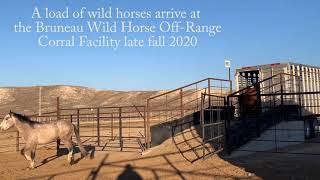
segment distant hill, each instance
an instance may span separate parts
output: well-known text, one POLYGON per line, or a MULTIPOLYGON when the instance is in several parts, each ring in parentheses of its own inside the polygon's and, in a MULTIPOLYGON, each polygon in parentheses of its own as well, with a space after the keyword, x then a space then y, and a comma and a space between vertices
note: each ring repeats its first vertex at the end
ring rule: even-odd
MULTIPOLYGON (((91 107, 94 106, 108 106, 133 105, 145 105, 146 99, 159 93, 162 91, 122 91, 102 90, 98 90, 90 88, 77 86, 68 86, 62 85, 60 86, 42 86, 42 111, 45 112, 51 111, 55 111, 56 107, 56 97, 60 97, 60 101, 61 107, 66 108, 91 107)), ((34 86, 32 87, 10 87, 0 88, 0 117, 8 113, 10 109, 14 111, 19 112, 25 114, 34 114, 38 112, 39 92, 39 86, 34 86)))

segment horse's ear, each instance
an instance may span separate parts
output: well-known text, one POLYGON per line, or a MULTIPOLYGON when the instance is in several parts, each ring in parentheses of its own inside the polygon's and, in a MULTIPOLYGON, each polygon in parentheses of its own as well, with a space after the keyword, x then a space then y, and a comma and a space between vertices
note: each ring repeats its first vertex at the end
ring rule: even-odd
POLYGON ((12 114, 12 113, 11 108, 9 114, 11 118, 12 114))

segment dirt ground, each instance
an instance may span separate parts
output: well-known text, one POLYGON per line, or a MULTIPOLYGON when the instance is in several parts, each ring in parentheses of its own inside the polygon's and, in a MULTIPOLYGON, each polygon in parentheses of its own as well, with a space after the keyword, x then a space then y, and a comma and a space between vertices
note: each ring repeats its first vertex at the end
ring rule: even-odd
MULTIPOLYGON (((28 162, 17 152, 10 152, 0 153, 0 179, 75 179, 79 180, 84 179, 127 179, 131 180, 142 179, 219 179, 230 179, 239 180, 246 179, 297 180, 320 180, 320 152, 320 143, 309 143, 292 146, 285 150, 289 152, 300 152, 295 154, 281 153, 253 153, 249 155, 240 157, 234 157, 214 155, 203 159, 203 153, 207 154, 212 149, 208 148, 203 152, 201 140, 194 127, 177 134, 173 139, 166 140, 162 145, 152 148, 142 154, 136 150, 129 152, 120 152, 116 149, 112 152, 110 148, 102 152, 98 147, 95 152, 93 147, 86 143, 86 148, 91 152, 90 156, 81 159, 79 152, 76 151, 75 158, 75 162, 71 167, 67 162, 67 150, 62 146, 59 152, 59 156, 56 155, 55 144, 39 148, 36 155, 36 167, 33 171, 28 169, 28 162)), ((320 142, 317 138, 316 142, 320 142)))
POLYGON ((33 170, 28 170, 28 162, 18 152, 0 153, 0 179, 92 179, 128 179, 132 180, 139 179, 228 179, 260 179, 252 173, 248 173, 242 168, 234 165, 226 161, 215 155, 203 160, 202 155, 201 140, 192 128, 176 136, 174 140, 169 139, 159 146, 151 149, 141 155, 139 152, 96 151, 92 151, 88 145, 87 148, 91 150, 92 159, 88 157, 81 159, 79 153, 75 153, 75 164, 71 166, 67 163, 67 150, 63 148, 59 151, 61 156, 56 156, 56 151, 53 147, 41 148, 37 151, 36 158, 36 168, 33 170))

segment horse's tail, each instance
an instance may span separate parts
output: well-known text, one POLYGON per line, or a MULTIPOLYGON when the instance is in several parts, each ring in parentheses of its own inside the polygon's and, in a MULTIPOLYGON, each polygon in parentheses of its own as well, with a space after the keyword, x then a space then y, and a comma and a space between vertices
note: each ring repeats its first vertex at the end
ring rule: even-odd
POLYGON ((83 146, 82 142, 81 141, 78 128, 73 124, 75 134, 79 149, 80 149, 82 156, 86 156, 88 154, 84 147, 83 146))

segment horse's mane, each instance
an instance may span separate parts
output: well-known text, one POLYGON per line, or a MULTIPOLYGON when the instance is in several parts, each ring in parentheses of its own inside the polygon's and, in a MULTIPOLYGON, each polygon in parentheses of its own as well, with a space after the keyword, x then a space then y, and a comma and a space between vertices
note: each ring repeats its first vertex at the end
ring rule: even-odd
POLYGON ((13 115, 18 118, 21 122, 26 123, 34 124, 38 123, 38 122, 31 120, 30 117, 26 116, 16 113, 12 112, 13 115))

